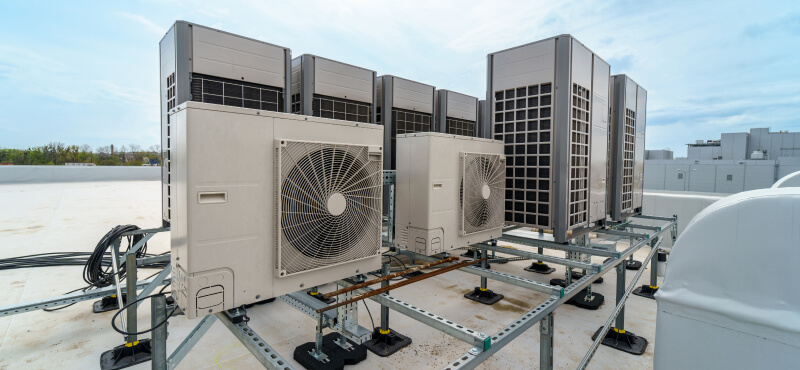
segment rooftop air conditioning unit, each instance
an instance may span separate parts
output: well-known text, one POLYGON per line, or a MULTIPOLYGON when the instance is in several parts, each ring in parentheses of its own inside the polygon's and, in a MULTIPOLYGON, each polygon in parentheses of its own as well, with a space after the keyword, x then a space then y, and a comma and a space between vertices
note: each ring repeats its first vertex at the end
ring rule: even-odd
POLYGON ((397 135, 409 133, 433 131, 434 118, 433 117, 435 104, 434 100, 435 90, 433 86, 428 85, 389 75, 378 76, 377 87, 377 99, 378 103, 376 119, 378 123, 384 125, 385 129, 384 149, 384 168, 392 170, 396 169, 395 147, 397 135))
POLYGON ((486 100, 480 100, 478 105, 479 109, 478 112, 477 136, 483 138, 487 138, 487 139, 492 137, 491 132, 491 123, 487 116, 487 107, 486 100))
POLYGON ((171 233, 172 292, 183 311, 191 318, 229 309, 380 268, 383 130, 382 126, 191 102, 186 102, 170 114, 174 142, 172 186, 173 214, 171 233))
POLYGON ((376 90, 376 72, 366 69, 309 54, 305 54, 292 59, 292 85, 291 112, 296 114, 366 123, 375 123, 375 111, 374 106, 376 90))
POLYGON ((397 236, 396 247, 427 255, 432 255, 499 237, 502 233, 504 204, 505 159, 502 142, 485 139, 436 133, 416 133, 397 136, 397 236))
POLYGON ((556 242, 567 242, 571 230, 575 234, 603 221, 606 216, 606 176, 609 93, 609 65, 582 44, 569 35, 561 35, 488 55, 488 85, 487 98, 494 139, 504 141, 507 159, 505 221, 510 223, 544 229, 552 229, 556 242))
POLYGON ((615 221, 620 221, 633 215, 640 214, 642 209, 645 136, 646 120, 646 108, 647 92, 635 82, 626 75, 616 75, 611 77, 610 83, 612 88, 611 101, 612 111, 611 115, 609 161, 609 180, 608 184, 609 198, 609 210, 610 218, 615 221))
POLYGON ((435 96, 436 106, 436 131, 448 134, 476 137, 478 117, 478 99, 470 96, 447 90, 436 90, 435 96))
POLYGON ((171 164, 174 145, 173 134, 169 114, 178 106, 188 101, 200 102, 278 112, 288 112, 289 101, 291 53, 290 49, 183 21, 177 21, 167 32, 160 42, 160 76, 162 175, 162 219, 165 226, 169 225, 171 217, 172 192, 170 188, 170 178, 174 175, 171 164))

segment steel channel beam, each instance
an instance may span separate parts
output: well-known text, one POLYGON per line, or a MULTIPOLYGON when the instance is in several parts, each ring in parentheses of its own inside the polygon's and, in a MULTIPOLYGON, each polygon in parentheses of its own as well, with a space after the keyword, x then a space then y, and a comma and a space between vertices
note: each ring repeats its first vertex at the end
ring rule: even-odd
MULTIPOLYGON (((116 286, 111 285, 107 287, 81 292, 72 293, 64 295, 46 298, 34 301, 0 307, 0 317, 7 316, 34 311, 46 308, 84 301, 89 300, 102 298, 112 294, 116 294, 116 286)), ((137 283, 137 288, 140 289, 151 283, 154 279, 148 279, 137 283)), ((163 281, 164 285, 170 284, 170 279, 168 278, 163 281)))
MULTIPOLYGON (((309 295, 303 291, 299 291, 278 297, 283 301, 299 310, 299 311, 316 320, 318 319, 319 315, 315 310, 329 306, 321 301, 309 295)), ((332 310, 322 312, 324 319, 323 323, 327 327, 333 328, 336 321, 336 312, 332 310)))
POLYGON ((235 324, 227 314, 226 312, 220 312, 215 314, 217 317, 230 331, 254 356, 265 368, 273 370, 279 369, 284 370, 293 369, 293 367, 284 359, 273 348, 248 326, 246 322, 242 321, 241 323, 235 324))
POLYGON ((167 365, 168 369, 175 369, 179 363, 183 360, 188 353, 217 320, 217 315, 208 315, 203 317, 200 321, 184 339, 170 356, 167 360, 167 365))
POLYGON ((654 220, 665 221, 675 221, 675 217, 662 217, 658 216, 640 215, 633 215, 632 218, 637 218, 654 220))
POLYGON ((141 267, 142 266, 144 265, 157 263, 164 262, 170 262, 170 254, 165 254, 163 255, 158 255, 158 256, 138 258, 137 261, 137 266, 141 267))
MULTIPOLYGON (((577 368, 577 370, 584 370, 604 339, 616 317, 623 311, 626 300, 630 297, 631 292, 633 291, 644 271, 644 268, 640 268, 632 279, 632 281, 618 301, 614 310, 607 320, 599 333, 577 368)), ((655 245, 651 250, 646 259, 642 263, 643 265, 648 263, 652 259, 659 249, 658 245, 655 245)))
MULTIPOLYGON (((551 295, 556 295, 560 296, 563 292, 563 288, 546 284, 540 282, 495 271, 481 268, 476 266, 469 266, 458 270, 465 272, 495 280, 528 289, 551 295)), ((431 262, 438 260, 438 259, 434 257, 415 255, 416 258, 431 262)))
POLYGON ((151 368, 154 370, 167 370, 167 365, 166 339, 167 337, 167 323, 163 321, 167 321, 166 297, 163 295, 157 295, 151 298, 151 328, 155 328, 151 330, 151 368))
POLYGON ((614 235, 627 237, 631 237, 641 239, 645 239, 650 237, 650 235, 646 233, 636 233, 617 230, 597 230, 597 233, 601 233, 610 235, 614 235))
MULTIPOLYGON (((386 307, 440 331, 470 344, 483 350, 488 349, 491 345, 491 341, 488 335, 465 327, 433 313, 417 307, 411 304, 390 296, 386 293, 373 296, 368 298, 386 307)), ((343 280, 336 283, 345 286, 355 285, 347 280, 343 280)), ((370 288, 363 288, 356 291, 362 294, 374 290, 370 288)))
MULTIPOLYGON (((137 299, 141 299, 149 295, 159 286, 161 286, 163 281, 167 278, 171 271, 171 264, 167 264, 163 270, 155 276, 149 284, 143 288, 141 292, 137 295, 137 299)), ((137 303, 137 307, 143 302, 141 301, 137 303)))
POLYGON ((514 255, 553 263, 594 272, 598 272, 602 267, 602 265, 585 263, 546 255, 499 246, 494 246, 484 243, 480 243, 475 245, 481 248, 492 250, 506 254, 514 255))
MULTIPOLYGON (((150 238, 156 234, 151 233, 150 234, 146 234, 136 243, 127 251, 123 254, 119 256, 119 262, 120 266, 126 262, 126 255, 136 253, 142 246, 148 242, 150 238)), ((121 237, 120 239, 120 245, 121 243, 121 237)))
MULTIPOLYGON (((597 273, 588 273, 580 279, 574 282, 566 288, 563 297, 553 296, 492 336, 492 345, 489 350, 479 351, 474 348, 444 367, 451 370, 462 369, 473 369, 513 340, 574 296, 607 272, 611 270, 644 245, 648 240, 641 240, 629 248, 618 258, 614 259, 603 265, 603 269, 597 273)), ((670 225, 664 225, 661 230, 649 236, 654 238, 668 230, 670 225)))
POLYGON ((615 258, 619 256, 619 252, 579 246, 568 244, 562 244, 549 241, 523 237, 514 235, 507 235, 505 234, 497 240, 518 244, 537 247, 567 251, 591 254, 596 256, 609 257, 615 258))
POLYGON ((626 225, 627 228, 636 229, 659 231, 661 230, 661 226, 653 226, 645 225, 633 224, 630 224, 626 225))

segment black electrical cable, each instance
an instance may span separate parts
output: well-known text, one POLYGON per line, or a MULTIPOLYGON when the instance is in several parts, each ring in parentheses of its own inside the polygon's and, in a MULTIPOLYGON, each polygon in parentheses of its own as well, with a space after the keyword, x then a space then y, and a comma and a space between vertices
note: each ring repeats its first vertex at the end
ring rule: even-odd
MULTIPOLYGON (((99 242, 90 256, 84 268, 84 281, 91 286, 100 287, 110 286, 114 280, 114 274, 111 266, 104 264, 104 256, 110 249, 115 241, 122 238, 124 233, 139 230, 139 227, 132 225, 118 225, 106 234, 99 242)), ((140 241, 144 236, 140 234, 132 236, 127 236, 128 245, 125 252, 129 251, 133 245, 140 241)), ((136 258, 142 258, 146 255, 147 244, 145 243, 140 249, 136 251, 136 258)), ((118 270, 118 276, 123 276, 126 270, 125 266, 120 266, 118 270)), ((120 255, 125 254, 120 249, 120 255)))
POLYGON ((166 317, 163 321, 147 330, 139 332, 127 332, 123 331, 117 327, 115 323, 116 319, 119 315, 121 313, 129 307, 142 301, 146 299, 152 298, 156 296, 165 295, 165 293, 160 293, 156 294, 150 295, 140 298, 126 304, 115 313, 111 320, 112 328, 119 333, 125 335, 140 335, 148 333, 152 331, 165 324, 171 316, 175 313, 177 309, 177 305, 175 305, 170 313, 166 317))
POLYGON ((369 315, 371 321, 372 327, 372 328, 376 328, 375 327, 374 321, 368 306, 366 302, 366 300, 362 300, 362 302, 364 305, 369 315))

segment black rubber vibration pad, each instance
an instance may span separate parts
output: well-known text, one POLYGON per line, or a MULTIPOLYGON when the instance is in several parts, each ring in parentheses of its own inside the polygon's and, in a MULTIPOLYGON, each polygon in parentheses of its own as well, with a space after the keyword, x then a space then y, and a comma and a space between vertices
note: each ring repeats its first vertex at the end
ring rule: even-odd
POLYGON ((152 356, 150 340, 148 339, 141 339, 136 345, 129 347, 123 344, 103 353, 100 358, 100 367, 104 370, 113 370, 125 368, 141 363, 146 362, 151 360, 152 356))
POLYGON ((503 295, 496 293, 489 289, 481 290, 478 286, 473 291, 464 295, 465 298, 481 303, 488 305, 491 305, 503 299, 504 297, 503 295))
MULTIPOLYGON (((93 303, 93 313, 99 313, 118 310, 119 308, 117 297, 107 296, 93 303)), ((126 294, 123 293, 122 296, 123 304, 127 304, 126 294)))
POLYGON ((373 339, 365 342, 362 345, 375 354, 382 357, 386 357, 391 355, 403 348, 411 344, 412 342, 411 338, 410 338, 398 333, 391 329, 388 334, 380 334, 380 328, 374 328, 373 339))
POLYGON ((628 260, 627 260, 623 263, 625 263, 625 268, 629 270, 639 270, 642 266, 642 262, 640 261, 632 260, 634 261, 628 260))
POLYGON ((525 272, 526 271, 542 274, 549 274, 555 271, 555 268, 548 267, 550 266, 549 265, 542 263, 534 262, 528 267, 524 268, 525 272))
POLYGON ((635 295, 651 299, 655 299, 654 295, 658 291, 659 287, 652 288, 648 285, 642 285, 634 290, 632 293, 635 295))
MULTIPOLYGON (((612 326, 601 343, 604 345, 635 355, 642 355, 646 350, 648 342, 644 337, 637 336, 633 333, 628 331, 618 332, 612 326)), ((601 326, 594 334, 591 338, 595 340, 602 329, 601 326)))
POLYGON ((310 294, 313 292, 309 291, 308 290, 307 294, 329 305, 336 302, 336 297, 332 297, 327 299, 325 299, 322 297, 322 293, 317 293, 316 295, 310 294))
POLYGON ((573 305, 577 307, 589 310, 597 310, 604 302, 604 295, 597 293, 592 293, 592 300, 587 300, 587 291, 583 290, 575 295, 575 296, 565 303, 573 305))
POLYGON ((308 342, 295 348, 293 355, 294 360, 298 362, 303 367, 310 370, 339 370, 343 369, 345 364, 343 358, 323 345, 323 351, 327 356, 326 362, 320 361, 312 356, 310 353, 315 347, 315 342, 308 342))
POLYGON ((348 351, 334 342, 341 337, 339 333, 333 332, 323 336, 323 352, 327 354, 330 353, 341 357, 344 361, 344 365, 355 365, 367 358, 367 349, 362 345, 356 344, 355 342, 348 340, 346 341, 352 346, 348 351))

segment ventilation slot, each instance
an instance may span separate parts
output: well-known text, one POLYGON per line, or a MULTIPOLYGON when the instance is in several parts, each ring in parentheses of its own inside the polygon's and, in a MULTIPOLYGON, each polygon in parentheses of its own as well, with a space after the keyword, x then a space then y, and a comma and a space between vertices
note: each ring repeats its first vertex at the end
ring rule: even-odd
POLYGON ((589 209, 588 205, 589 177, 589 142, 590 90, 573 83, 572 88, 572 101, 570 126, 569 199, 569 229, 588 224, 589 209))
POLYGON ((394 108, 391 113, 392 113, 393 130, 390 134, 391 136, 392 151, 391 156, 391 169, 396 169, 396 135, 419 132, 427 132, 431 131, 431 124, 432 116, 428 114, 411 111, 402 109, 394 108))
POLYGON ((552 129, 552 83, 545 83, 501 91, 494 91, 494 139, 504 141, 506 158, 505 209, 505 222, 521 224, 544 228, 552 228, 550 214, 551 205, 552 129))
POLYGON ((625 113, 623 160, 622 187, 622 203, 621 208, 624 213, 632 211, 633 178, 635 134, 635 111, 626 108, 625 113))
POLYGON ((450 134, 456 135, 471 136, 475 136, 475 122, 467 120, 452 118, 448 117, 446 120, 446 132, 450 134))
POLYGON ((197 74, 192 74, 191 89, 192 97, 192 101, 239 107, 269 111, 283 112, 283 90, 280 88, 234 80, 197 74))
POLYGON ((370 123, 371 105, 350 100, 336 98, 319 95, 314 95, 312 106, 312 115, 316 117, 329 118, 351 121, 355 122, 370 123))

